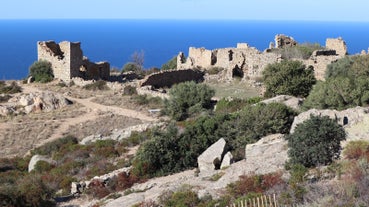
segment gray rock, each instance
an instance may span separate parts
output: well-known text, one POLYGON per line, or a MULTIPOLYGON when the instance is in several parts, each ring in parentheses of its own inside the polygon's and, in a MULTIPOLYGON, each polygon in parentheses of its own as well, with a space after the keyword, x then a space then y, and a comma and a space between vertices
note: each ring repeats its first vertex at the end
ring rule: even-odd
POLYGON ((311 114, 312 115, 317 116, 327 116, 331 118, 332 119, 336 119, 339 124, 346 127, 350 127, 350 126, 362 121, 364 117, 368 117, 368 108, 360 107, 354 107, 356 108, 352 108, 345 110, 341 111, 333 110, 322 110, 312 109, 302 113, 295 117, 289 133, 293 133, 296 126, 306 120, 310 119, 311 114))
POLYGON ((213 171, 216 169, 216 165, 220 165, 217 167, 220 167, 222 156, 224 152, 226 144, 226 141, 222 138, 212 145, 198 157, 197 162, 198 160, 198 167, 200 171, 200 172, 204 172, 213 171))
POLYGON ((284 169, 284 165, 288 158, 287 154, 288 146, 283 134, 274 134, 261 138, 257 143, 247 145, 245 151, 246 163, 249 167, 250 172, 254 172, 257 174, 264 174, 284 169))
POLYGON ((303 99, 302 98, 298 98, 293 96, 285 95, 278 95, 278 96, 268 99, 262 101, 260 102, 268 104, 271 103, 276 102, 285 104, 287 106, 291 107, 291 108, 299 110, 301 105, 302 105, 303 101, 303 99))
POLYGON ((32 172, 30 171, 34 170, 35 166, 39 161, 43 161, 47 162, 51 164, 55 164, 57 163, 53 160, 45 156, 39 155, 34 155, 31 159, 28 166, 28 172, 32 172))
POLYGON ((232 156, 231 152, 227 152, 224 156, 220 167, 222 169, 226 167, 229 167, 233 162, 233 154, 232 156))

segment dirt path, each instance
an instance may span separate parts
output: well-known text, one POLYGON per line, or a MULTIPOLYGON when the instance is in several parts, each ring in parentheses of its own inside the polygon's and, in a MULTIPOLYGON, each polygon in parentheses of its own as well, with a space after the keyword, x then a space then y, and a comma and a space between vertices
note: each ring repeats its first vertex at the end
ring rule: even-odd
MULTIPOLYGON (((48 138, 37 144, 38 147, 46 143, 54 140, 61 137, 66 133, 67 133, 70 126, 75 126, 84 122, 97 119, 102 114, 110 112, 114 114, 138 119, 144 122, 154 122, 159 120, 153 117, 148 116, 138 111, 118 107, 114 106, 108 106, 92 102, 91 99, 95 97, 93 97, 86 99, 82 99, 66 96, 64 97, 68 99, 74 102, 74 103, 78 103, 82 105, 87 109, 87 113, 76 117, 71 118, 63 119, 59 126, 54 130, 52 135, 48 138)), ((28 93, 41 92, 43 91, 39 89, 28 85, 23 85, 23 93, 28 93)))

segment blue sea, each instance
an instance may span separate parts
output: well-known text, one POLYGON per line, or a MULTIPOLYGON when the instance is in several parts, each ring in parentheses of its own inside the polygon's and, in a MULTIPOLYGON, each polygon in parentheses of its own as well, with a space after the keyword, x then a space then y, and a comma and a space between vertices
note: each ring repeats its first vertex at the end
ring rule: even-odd
POLYGON ((243 21, 229 20, 225 21, 213 20, 0 20, 0 76, 1 80, 21 79, 27 76, 29 67, 37 58, 37 41, 53 40, 57 42, 64 41, 81 42, 81 46, 84 53, 91 61, 108 61, 113 68, 121 69, 124 64, 130 61, 132 54, 137 51, 143 51, 145 56, 145 68, 159 67, 181 51, 187 54, 189 47, 203 47, 210 49, 229 47, 235 47, 237 43, 244 42, 261 50, 266 49, 276 34, 285 34, 291 36, 300 43, 318 43, 325 46, 325 38, 332 38, 341 37, 346 41, 350 55, 358 53, 362 50, 368 50, 369 44, 369 23, 337 22, 270 21, 243 21))

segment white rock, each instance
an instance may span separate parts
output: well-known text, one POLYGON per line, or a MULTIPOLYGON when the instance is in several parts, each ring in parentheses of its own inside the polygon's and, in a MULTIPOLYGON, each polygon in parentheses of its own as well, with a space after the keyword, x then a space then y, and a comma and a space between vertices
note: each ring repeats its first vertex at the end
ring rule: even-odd
POLYGON ((216 161, 221 162, 224 151, 225 150, 226 142, 223 138, 222 138, 212 145, 198 157, 197 162, 198 160, 198 167, 200 171, 201 172, 214 171, 216 167, 215 165, 214 165, 216 161))
POLYGON ((220 168, 222 169, 229 166, 233 163, 233 154, 232 156, 231 152, 227 152, 224 156, 222 161, 221 166, 220 168))

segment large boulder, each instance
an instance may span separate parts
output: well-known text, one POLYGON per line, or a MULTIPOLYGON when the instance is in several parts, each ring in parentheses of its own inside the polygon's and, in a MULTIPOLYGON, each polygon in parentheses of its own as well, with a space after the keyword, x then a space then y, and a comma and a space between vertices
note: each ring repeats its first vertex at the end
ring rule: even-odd
POLYGON ((254 172, 258 174, 264 174, 278 171, 284 169, 285 162, 288 160, 287 150, 288 150, 287 142, 284 138, 284 134, 274 134, 262 138, 257 142, 253 144, 246 145, 245 155, 247 168, 250 172, 254 172))
POLYGON ((35 112, 36 111, 51 111, 60 108, 64 107, 72 103, 70 100, 66 99, 63 95, 56 93, 55 93, 47 91, 43 92, 38 92, 26 94, 21 94, 16 96, 12 98, 8 101, 8 105, 14 106, 24 106, 20 108, 18 107, 18 110, 27 113, 35 112))
POLYGON ((362 122, 364 118, 368 116, 368 112, 369 112, 368 108, 360 107, 354 107, 356 108, 352 108, 345 110, 341 111, 333 110, 327 110, 329 109, 323 110, 311 109, 305 112, 301 113, 297 116, 295 117, 292 125, 290 130, 290 134, 294 132, 296 126, 306 120, 310 119, 311 115, 318 116, 327 116, 333 119, 337 120, 337 122, 341 125, 345 127, 350 127, 357 124, 358 123, 362 122))
POLYGON ((302 98, 298 98, 293 96, 285 95, 278 95, 278 96, 268 99, 262 101, 260 102, 265 103, 267 104, 276 102, 285 104, 287 106, 291 107, 291 108, 299 110, 301 105, 302 105, 303 101, 303 99, 302 98))
POLYGON ((212 145, 199 156, 197 160, 198 162, 198 167, 201 173, 202 172, 210 172, 220 168, 221 163, 223 154, 224 154, 226 143, 226 141, 222 138, 212 145))

